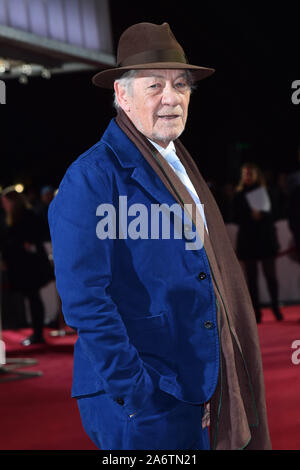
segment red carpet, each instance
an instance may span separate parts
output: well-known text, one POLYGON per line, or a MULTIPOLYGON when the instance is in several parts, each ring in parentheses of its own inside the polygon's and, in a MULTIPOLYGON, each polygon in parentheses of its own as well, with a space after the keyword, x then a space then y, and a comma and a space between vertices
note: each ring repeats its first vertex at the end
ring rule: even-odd
POLYGON ((51 338, 47 329, 45 336, 48 344, 44 346, 32 346, 28 348, 20 346, 20 341, 29 334, 31 330, 20 330, 16 331, 4 331, 3 336, 6 346, 8 358, 23 357, 37 359, 38 363, 34 366, 21 368, 25 371, 38 370, 43 372, 44 376, 10 382, 0 383, 0 414, 1 418, 0 435, 0 450, 89 450, 95 448, 82 429, 76 401, 70 398, 70 391, 72 380, 72 358, 75 336, 67 336, 59 338, 51 338))
MULTIPOLYGON (((300 450, 300 365, 293 364, 292 359, 292 354, 296 352, 291 346, 295 340, 300 340, 300 306, 290 306, 282 308, 285 319, 283 322, 276 322, 270 310, 266 309, 263 318, 263 322, 259 327, 259 334, 263 360, 269 425, 273 449, 280 450, 300 450)), ((300 352, 297 357, 300 359, 300 352)))
MULTIPOLYGON (((23 357, 37 359, 38 364, 21 369, 43 371, 43 376, 23 380, 0 383, 0 414, 1 418, 0 435, 0 450, 91 450, 95 448, 82 429, 76 401, 70 398, 70 392, 72 380, 72 355, 75 336, 69 336, 54 338, 48 335, 50 330, 46 330, 47 345, 28 348, 20 347, 20 342, 31 330, 10 331, 3 332, 8 358, 23 357)), ((264 309, 263 322, 259 327, 259 333, 263 357, 269 422, 273 450, 300 450, 300 365, 292 364, 292 355, 294 351, 291 347, 293 341, 300 340, 300 325, 297 321, 300 317, 300 308, 292 307, 282 308, 286 321, 277 323, 268 309, 264 309)))

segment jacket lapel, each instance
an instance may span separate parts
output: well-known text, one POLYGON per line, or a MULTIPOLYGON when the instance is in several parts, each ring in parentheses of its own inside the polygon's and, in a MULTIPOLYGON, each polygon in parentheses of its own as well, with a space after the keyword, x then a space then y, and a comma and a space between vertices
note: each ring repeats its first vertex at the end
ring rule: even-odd
POLYGON ((160 179, 155 173, 151 166, 145 161, 147 165, 143 166, 136 167, 132 172, 131 177, 142 189, 148 193, 148 195, 160 204, 164 203, 170 206, 177 202, 172 195, 164 185, 160 179))

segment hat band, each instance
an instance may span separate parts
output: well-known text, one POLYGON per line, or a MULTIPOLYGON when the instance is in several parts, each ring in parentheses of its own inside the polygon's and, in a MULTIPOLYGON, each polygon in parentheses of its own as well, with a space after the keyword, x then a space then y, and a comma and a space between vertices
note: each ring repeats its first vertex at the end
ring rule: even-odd
POLYGON ((159 50, 150 51, 146 51, 136 54, 132 55, 128 57, 118 64, 118 67, 122 67, 126 66, 137 65, 159 62, 172 62, 187 63, 185 56, 182 52, 177 49, 161 49, 159 50))

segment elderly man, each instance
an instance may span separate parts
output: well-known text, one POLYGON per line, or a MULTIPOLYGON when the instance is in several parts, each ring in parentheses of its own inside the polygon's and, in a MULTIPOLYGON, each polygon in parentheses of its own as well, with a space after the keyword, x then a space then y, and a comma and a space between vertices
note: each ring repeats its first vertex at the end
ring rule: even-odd
POLYGON ((101 71, 93 77, 94 85, 114 89, 118 116, 111 121, 100 141, 71 164, 49 209, 49 217, 57 282, 66 321, 78 334, 74 355, 74 372, 72 394, 77 400, 84 429, 99 449, 270 449, 270 443, 266 415, 263 377, 255 317, 244 279, 216 204, 196 165, 178 138, 185 128, 193 83, 212 74, 214 69, 188 64, 184 53, 166 22, 161 25, 142 23, 128 28, 119 39, 117 68, 101 71))

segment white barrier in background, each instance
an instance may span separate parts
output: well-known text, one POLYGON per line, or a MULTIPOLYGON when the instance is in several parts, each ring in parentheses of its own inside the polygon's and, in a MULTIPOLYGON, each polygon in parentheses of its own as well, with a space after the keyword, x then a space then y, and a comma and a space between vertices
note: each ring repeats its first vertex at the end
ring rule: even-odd
MULTIPOLYGON (((276 259, 276 270, 279 287, 279 301, 285 303, 300 303, 300 264, 290 258, 291 257, 287 254, 280 255, 281 251, 283 253, 293 245, 293 236, 288 225, 288 221, 283 219, 275 222, 280 249, 279 256, 276 259)), ((260 299, 261 303, 270 303, 270 298, 262 271, 261 265, 259 262, 258 271, 259 280, 258 278, 260 299)), ((234 249, 236 248, 236 243, 238 228, 238 226, 234 224, 227 224, 226 226, 234 249)))

